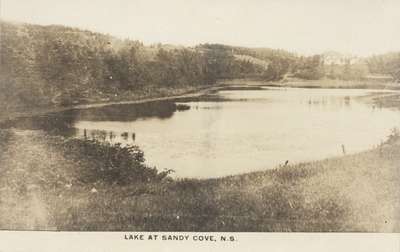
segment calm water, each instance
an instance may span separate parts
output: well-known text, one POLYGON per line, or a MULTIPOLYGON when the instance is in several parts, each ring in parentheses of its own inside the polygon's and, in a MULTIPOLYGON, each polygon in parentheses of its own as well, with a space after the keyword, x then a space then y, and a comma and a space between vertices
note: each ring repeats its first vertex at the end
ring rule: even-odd
POLYGON ((27 119, 21 124, 31 128, 43 128, 51 133, 78 137, 99 138, 107 141, 138 145, 143 149, 149 165, 156 166, 160 169, 167 168, 175 169, 175 177, 195 177, 199 178, 216 177, 272 168, 288 160, 292 163, 342 155, 342 144, 347 154, 371 148, 386 138, 392 128, 400 125, 400 113, 392 110, 376 108, 363 102, 358 98, 373 92, 365 90, 316 89, 277 89, 220 91, 203 99, 190 100, 174 102, 161 102, 137 105, 115 105, 101 108, 82 110, 73 110, 34 119, 27 119), (188 104, 191 109, 183 109, 175 104, 188 104))

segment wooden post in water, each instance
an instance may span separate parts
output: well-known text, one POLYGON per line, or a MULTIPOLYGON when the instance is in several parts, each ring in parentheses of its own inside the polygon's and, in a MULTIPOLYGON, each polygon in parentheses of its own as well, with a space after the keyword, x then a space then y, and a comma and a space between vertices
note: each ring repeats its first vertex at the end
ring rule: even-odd
POLYGON ((121 137, 125 140, 127 140, 129 135, 129 133, 127 132, 123 132, 121 135, 121 137))

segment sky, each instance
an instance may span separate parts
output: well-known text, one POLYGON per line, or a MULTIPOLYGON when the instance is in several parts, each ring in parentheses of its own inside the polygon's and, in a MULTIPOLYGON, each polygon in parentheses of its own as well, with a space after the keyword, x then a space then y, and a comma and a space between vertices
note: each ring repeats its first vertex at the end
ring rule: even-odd
POLYGON ((146 44, 165 43, 191 46, 201 43, 222 43, 232 45, 252 47, 265 47, 288 50, 302 54, 310 54, 334 51, 364 56, 392 51, 400 51, 400 0, 157 0, 0 0, 1 7, 0 14, 3 20, 47 25, 52 24, 60 24, 109 34, 122 38, 128 38, 142 41, 146 44))

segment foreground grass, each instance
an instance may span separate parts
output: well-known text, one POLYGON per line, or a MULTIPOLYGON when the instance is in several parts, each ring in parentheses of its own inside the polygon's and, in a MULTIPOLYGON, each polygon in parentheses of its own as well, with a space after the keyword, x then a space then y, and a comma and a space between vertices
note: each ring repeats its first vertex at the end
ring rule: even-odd
POLYGON ((129 151, 119 146, 101 145, 97 143, 46 136, 43 132, 9 130, 0 132, 0 229, 82 230, 211 231, 348 231, 399 232, 400 194, 398 183, 400 176, 400 152, 398 134, 393 134, 389 141, 374 149, 363 153, 318 161, 280 167, 270 170, 216 179, 198 180, 193 179, 175 180, 168 177, 168 171, 160 172, 144 165, 140 150, 134 148, 129 151))

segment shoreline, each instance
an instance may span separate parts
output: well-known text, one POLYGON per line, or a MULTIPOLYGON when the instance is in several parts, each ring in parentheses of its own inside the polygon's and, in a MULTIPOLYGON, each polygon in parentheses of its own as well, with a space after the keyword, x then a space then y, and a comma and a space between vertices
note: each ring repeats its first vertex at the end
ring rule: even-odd
MULTIPOLYGON (((332 81, 327 85, 320 85, 325 80, 315 81, 299 81, 279 82, 263 81, 244 79, 235 79, 227 81, 225 80, 218 81, 215 85, 211 85, 191 90, 186 90, 179 94, 164 95, 157 97, 145 97, 141 98, 125 99, 103 102, 91 102, 67 106, 62 106, 40 107, 29 109, 22 109, 18 111, 12 111, 3 115, 0 113, 0 122, 11 120, 21 117, 25 117, 42 115, 50 113, 55 113, 68 110, 96 108, 113 105, 126 104, 140 104, 159 101, 165 101, 186 98, 199 97, 208 93, 226 89, 228 90, 235 89, 241 90, 239 89, 249 90, 253 88, 269 87, 286 88, 324 89, 346 89, 375 90, 400 91, 400 84, 396 85, 392 84, 371 86, 367 85, 360 85, 364 82, 356 82, 356 85, 340 85, 343 81, 332 81)), ((369 99, 371 103, 376 101, 385 104, 385 102, 382 102, 382 97, 376 97, 376 95, 372 95, 366 99, 369 99)), ((390 95, 389 93, 384 96, 390 95)), ((393 104, 393 99, 391 101, 393 104)))
POLYGON ((266 81, 254 79, 247 79, 246 78, 242 79, 222 80, 216 83, 227 85, 238 85, 261 86, 281 87, 302 88, 317 88, 340 89, 368 89, 391 90, 400 90, 400 83, 388 82, 376 82, 367 80, 363 81, 354 81, 334 80, 330 79, 312 80, 289 79, 285 80, 277 81, 266 81))
MULTIPOLYGON (((258 171, 212 179, 174 179, 170 178, 119 185, 113 183, 115 179, 127 178, 127 174, 120 172, 112 175, 114 179, 103 176, 97 168, 99 158, 108 159, 91 154, 87 157, 80 142, 69 141, 59 137, 47 136, 40 132, 10 130, 11 135, 0 141, 0 145, 8 145, 5 149, 0 148, 0 166, 7 170, 6 175, 0 181, 0 185, 11 194, 0 210, 0 216, 8 216, 7 222, 3 222, 1 228, 5 229, 17 226, 25 230, 30 229, 20 217, 21 211, 14 211, 14 206, 26 206, 26 216, 37 223, 43 230, 74 231, 148 231, 265 232, 399 232, 400 224, 397 213, 400 208, 400 193, 398 189, 400 150, 400 140, 398 135, 380 146, 359 153, 288 165, 269 170, 258 171), (38 215, 34 212, 30 212, 29 204, 37 204, 45 215, 38 215), (85 176, 81 169, 89 173, 89 182, 82 181, 80 176, 85 176), (10 183, 21 180, 21 174, 25 179, 18 183, 10 183)), ((0 131, 0 140, 4 132, 0 131)))
MULTIPOLYGON (((109 153, 113 146, 100 147, 102 156, 86 155, 79 140, 70 140, 36 131, 10 129, 4 131, 0 130, 0 152, 0 166, 8 170, 0 181, 0 187, 5 188, 10 195, 0 211, 0 216, 7 216, 7 222, 2 223, 1 228, 19 227, 26 230, 30 228, 21 215, 35 221, 42 230, 75 231, 153 231, 266 232, 400 232, 398 213, 400 206, 400 193, 398 189, 400 153, 400 135, 392 134, 392 140, 366 150, 346 155, 290 164, 286 166, 277 166, 272 169, 249 172, 217 178, 198 179, 192 178, 171 178, 120 185, 114 183, 127 176, 120 169, 117 177, 104 176, 97 166, 106 164, 98 162, 99 158, 108 162, 102 153, 109 153), (89 180, 82 180, 83 171, 92 171, 89 180), (40 216, 28 206, 33 204, 40 209, 40 216), (16 211, 15 206, 26 206, 25 210, 16 211)), ((218 85, 188 93, 164 97, 106 103, 88 104, 72 106, 80 109, 117 104, 136 104, 148 102, 198 96, 217 90, 239 85, 218 85)), ((376 99, 387 100, 376 95, 364 96, 369 101, 376 99)))
POLYGON ((183 98, 197 97, 205 94, 211 91, 220 89, 221 88, 220 84, 215 86, 209 86, 193 90, 187 91, 182 92, 182 94, 174 95, 169 95, 158 97, 146 98, 142 98, 131 100, 127 100, 102 102, 92 102, 79 104, 75 105, 65 106, 57 106, 34 108, 29 111, 13 111, 8 115, 0 116, 0 122, 15 119, 21 117, 36 116, 51 113, 55 113, 69 110, 80 109, 85 109, 101 107, 113 105, 126 104, 139 104, 158 101, 164 101, 183 98))

